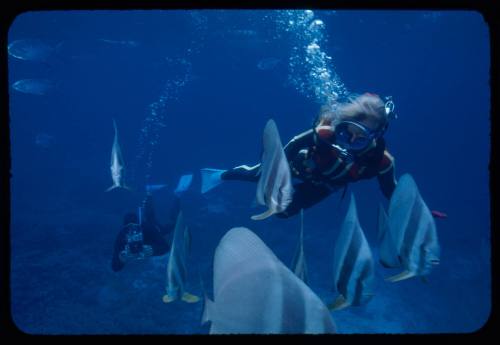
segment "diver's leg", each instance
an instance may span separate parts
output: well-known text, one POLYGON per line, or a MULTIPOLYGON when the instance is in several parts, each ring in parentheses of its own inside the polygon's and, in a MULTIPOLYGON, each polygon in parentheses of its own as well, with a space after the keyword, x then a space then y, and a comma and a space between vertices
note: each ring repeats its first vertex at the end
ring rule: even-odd
POLYGON ((332 192, 328 187, 320 185, 314 185, 310 183, 305 182, 294 185, 294 190, 293 199, 289 206, 282 212, 275 215, 281 218, 287 218, 296 214, 300 212, 301 209, 306 209, 318 203, 322 200, 329 196, 332 192))
POLYGON ((253 166, 242 165, 228 170, 221 174, 221 180, 231 180, 248 181, 255 182, 259 179, 261 171, 261 165, 260 163, 253 166))
POLYGON ((260 174, 260 163, 256 165, 251 167, 246 165, 242 165, 228 170, 212 169, 206 168, 200 170, 201 174, 202 181, 201 192, 203 194, 214 188, 226 180, 231 180, 248 181, 255 182, 259 180, 260 174))

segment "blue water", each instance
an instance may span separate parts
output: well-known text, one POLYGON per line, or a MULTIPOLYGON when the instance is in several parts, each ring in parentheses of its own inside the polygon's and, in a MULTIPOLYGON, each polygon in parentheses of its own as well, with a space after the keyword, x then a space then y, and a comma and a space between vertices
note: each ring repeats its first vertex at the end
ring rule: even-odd
MULTIPOLYGON (((202 276, 211 295, 213 254, 220 239, 231 227, 245 226, 255 231, 286 265, 291 261, 298 236, 300 217, 251 221, 250 216, 261 211, 254 206, 255 184, 230 181, 201 196, 199 168, 225 168, 259 161, 262 130, 269 117, 276 121, 283 144, 310 126, 320 107, 334 91, 393 95, 399 117, 391 122, 386 137, 388 148, 395 158, 397 175, 412 174, 428 207, 447 213, 449 218, 436 220, 441 250, 441 263, 424 282, 417 278, 389 284, 383 278, 396 273, 376 263, 376 296, 366 305, 331 313, 339 333, 458 333, 478 331, 489 318, 491 306, 489 175, 490 138, 489 35, 487 24, 479 13, 463 11, 296 11, 187 10, 183 11, 112 11, 30 12, 19 15, 10 27, 8 41, 39 39, 53 52, 42 61, 22 60, 9 55, 9 86, 22 79, 51 80, 41 94, 9 89, 12 170, 11 189, 11 308, 13 323, 24 332, 36 334, 207 334, 209 327, 200 325, 202 303, 163 303, 168 255, 127 266, 119 273, 111 272, 110 263, 114 241, 126 212, 136 209, 144 195, 144 183, 169 184, 154 194, 156 211, 160 222, 165 222, 179 176, 194 173, 192 186, 183 196, 182 207, 193 238, 188 264, 188 291, 202 296, 198 275, 202 276), (111 184, 109 164, 115 118, 127 171, 126 180, 134 191, 118 190, 104 192, 111 184), (305 47, 315 40, 319 48, 314 56, 305 54, 305 47), (326 82, 312 72, 324 66, 330 74, 326 82), (322 20, 316 32, 309 27, 311 20, 322 20)), ((304 213, 305 249, 311 288, 326 304, 335 298, 332 288, 333 249, 348 203, 335 194, 304 213)), ((378 203, 387 204, 374 179, 351 185, 348 191, 356 196, 360 221, 373 252, 377 255, 376 224, 378 203)))

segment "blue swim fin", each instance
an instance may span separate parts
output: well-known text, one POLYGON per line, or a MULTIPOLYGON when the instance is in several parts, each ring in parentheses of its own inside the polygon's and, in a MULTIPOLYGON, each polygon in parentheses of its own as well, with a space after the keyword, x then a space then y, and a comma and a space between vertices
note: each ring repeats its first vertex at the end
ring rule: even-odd
POLYGON ((221 176, 226 170, 203 168, 205 169, 200 169, 202 181, 201 192, 203 194, 212 189, 218 185, 223 182, 222 181, 221 176))
POLYGON ((149 184, 145 186, 145 189, 147 193, 153 193, 151 192, 156 191, 166 187, 168 185, 166 184, 149 184))
POLYGON ((186 175, 182 175, 174 192, 176 195, 180 195, 181 194, 187 190, 191 184, 193 176, 192 174, 188 174, 186 175))

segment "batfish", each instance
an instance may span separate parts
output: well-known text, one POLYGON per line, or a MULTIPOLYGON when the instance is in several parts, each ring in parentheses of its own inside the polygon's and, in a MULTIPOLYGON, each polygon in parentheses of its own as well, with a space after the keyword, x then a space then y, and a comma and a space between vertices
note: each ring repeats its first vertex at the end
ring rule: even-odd
POLYGON ((268 210, 261 214, 252 216, 251 219, 256 220, 261 220, 267 218, 276 213, 284 211, 291 202, 293 194, 293 189, 290 168, 282 146, 280 138, 275 122, 271 118, 266 124, 263 135, 263 147, 261 171, 257 187, 256 200, 261 205, 267 206, 268 210))
POLYGON ((163 302, 168 303, 172 302, 180 298, 185 302, 194 303, 199 301, 200 298, 185 291, 187 274, 186 267, 186 260, 189 249, 190 240, 188 230, 184 223, 182 211, 178 213, 177 219, 175 228, 167 266, 167 276, 166 293, 163 297, 163 302))
POLYGON ((390 264, 390 267, 402 267, 404 271, 394 276, 387 278, 388 281, 395 282, 417 276, 423 276, 429 274, 434 265, 439 264, 440 250, 435 222, 431 212, 423 200, 414 180, 410 174, 404 174, 398 181, 397 186, 390 199, 386 234, 383 238, 380 249, 381 260, 387 260, 386 264, 390 264))
POLYGON ((247 228, 237 227, 228 231, 221 240, 216 249, 213 267, 214 286, 213 284, 214 300, 212 301, 205 296, 205 306, 201 322, 211 321, 210 334, 243 333, 249 334, 290 333, 336 333, 336 327, 328 309, 317 295, 301 280, 281 262, 259 237, 247 228))
POLYGON ((374 269, 373 257, 369 246, 358 219, 356 205, 354 196, 352 196, 347 214, 344 220, 335 246, 333 271, 334 273, 334 285, 339 294, 336 300, 328 307, 336 311, 351 305, 356 306, 365 304, 373 297, 374 269))

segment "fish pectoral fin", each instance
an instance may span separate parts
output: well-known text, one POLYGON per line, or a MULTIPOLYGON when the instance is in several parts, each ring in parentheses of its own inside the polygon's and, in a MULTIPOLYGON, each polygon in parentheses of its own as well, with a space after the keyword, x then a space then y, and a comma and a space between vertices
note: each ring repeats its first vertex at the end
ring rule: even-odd
POLYGON ((200 300, 198 296, 190 294, 191 293, 184 292, 181 298, 184 302, 191 303, 195 303, 199 301, 200 300))
POLYGON ((339 295, 335 301, 331 303, 328 307, 331 310, 340 310, 345 308, 349 306, 350 304, 351 303, 347 301, 343 295, 339 295))
POLYGON ((417 275, 413 272, 411 272, 406 270, 396 275, 389 277, 385 279, 386 281, 395 282, 400 281, 414 277, 417 275))
POLYGON ((251 216, 251 219, 254 220, 262 220, 267 218, 271 216, 275 213, 277 212, 273 211, 275 210, 269 209, 263 213, 257 215, 251 216))
POLYGON ((162 299, 164 303, 169 303, 174 301, 175 299, 174 297, 170 296, 167 294, 165 294, 162 299))

